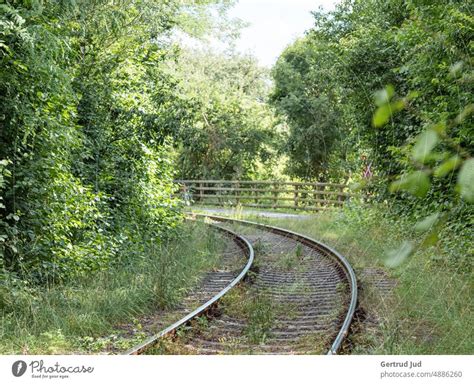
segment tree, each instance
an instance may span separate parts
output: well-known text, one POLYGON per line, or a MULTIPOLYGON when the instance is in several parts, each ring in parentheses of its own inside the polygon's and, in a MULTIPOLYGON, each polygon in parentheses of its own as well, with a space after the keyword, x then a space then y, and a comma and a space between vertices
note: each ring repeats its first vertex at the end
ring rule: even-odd
MULTIPOLYGON (((293 166, 300 169, 298 176, 304 176, 304 169, 314 169, 313 177, 327 168, 338 175, 360 169, 360 154, 368 154, 380 183, 379 196, 383 199, 387 196, 386 180, 394 177, 407 168, 406 153, 402 148, 407 144, 414 142, 416 136, 428 125, 454 119, 470 102, 469 98, 472 93, 472 49, 469 44, 473 31, 472 6, 469 2, 426 2, 395 0, 386 1, 376 0, 364 1, 348 0, 340 3, 333 12, 315 14, 315 27, 309 31, 304 39, 296 42, 283 53, 274 69, 275 88, 272 99, 279 112, 287 118, 291 128, 288 150, 293 146, 298 149, 292 153, 293 166), (376 92, 385 86, 401 95, 409 95, 411 91, 418 91, 418 97, 410 96, 410 103, 404 107, 404 114, 394 114, 389 124, 375 124, 372 118, 376 108, 373 102, 375 94, 380 105, 387 94, 376 92)), ((447 133, 453 140, 461 143, 467 150, 472 151, 472 122, 466 118, 462 123, 451 127, 447 133)), ((402 97, 398 96, 399 103, 386 104, 387 108, 378 110, 388 116, 401 108, 402 97)), ((443 180, 434 186, 441 192, 450 190, 443 180)))
POLYGON ((275 84, 270 100, 280 114, 286 117, 290 130, 285 150, 289 157, 288 174, 306 179, 326 179, 329 173, 328 160, 339 134, 338 128, 339 124, 340 109, 338 105, 338 90, 333 87, 332 77, 334 57, 328 44, 322 41, 315 41, 307 37, 296 42, 285 50, 272 71, 275 84))
POLYGON ((269 164, 276 157, 276 142, 280 136, 271 112, 265 103, 268 90, 266 72, 257 65, 254 58, 235 54, 214 54, 192 50, 184 50, 176 64, 170 69, 178 81, 178 89, 182 96, 178 103, 185 106, 187 116, 176 134, 179 174, 183 178, 203 178, 232 179, 251 178, 257 173, 257 163, 269 164))
POLYGON ((164 61, 175 57, 175 49, 168 40, 173 29, 182 27, 189 31, 202 24, 201 32, 210 24, 213 9, 225 9, 231 2, 218 0, 190 1, 140 1, 122 0, 113 2, 102 0, 56 1, 43 2, 12 0, 0 4, 0 140, 1 182, 0 255, 4 271, 13 272, 40 280, 64 278, 105 268, 130 256, 144 256, 153 243, 162 240, 172 232, 180 217, 177 200, 170 197, 175 190, 170 141, 174 133, 166 106, 174 98, 173 81, 163 70, 164 61))

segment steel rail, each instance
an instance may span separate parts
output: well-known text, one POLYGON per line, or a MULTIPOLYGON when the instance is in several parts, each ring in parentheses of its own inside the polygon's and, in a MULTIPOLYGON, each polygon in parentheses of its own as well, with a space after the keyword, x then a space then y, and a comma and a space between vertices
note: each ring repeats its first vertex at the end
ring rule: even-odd
POLYGON ((245 266, 237 277, 222 290, 206 302, 184 317, 156 334, 148 338, 140 344, 130 349, 123 354, 127 355, 139 355, 157 343, 159 339, 174 331, 194 318, 205 312, 207 310, 245 277, 252 265, 254 260, 254 251, 252 246, 248 240, 232 231, 212 224, 206 223, 214 228, 219 230, 232 237, 238 244, 248 255, 248 260, 245 266))
POLYGON ((237 223, 257 227, 262 227, 268 230, 281 235, 292 238, 310 246, 316 245, 319 249, 323 249, 328 253, 342 266, 350 285, 351 293, 351 297, 347 312, 344 321, 327 354, 328 355, 335 355, 339 350, 345 337, 348 335, 350 326, 356 309, 358 296, 357 278, 354 271, 347 259, 335 250, 323 243, 301 234, 281 228, 267 225, 245 220, 241 220, 219 216, 203 214, 192 213, 191 216, 202 217, 206 217, 216 221, 237 223))

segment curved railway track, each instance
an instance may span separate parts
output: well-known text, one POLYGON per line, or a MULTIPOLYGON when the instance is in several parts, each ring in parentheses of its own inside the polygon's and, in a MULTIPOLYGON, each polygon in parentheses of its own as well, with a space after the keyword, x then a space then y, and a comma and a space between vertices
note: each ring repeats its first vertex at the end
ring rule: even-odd
MULTIPOLYGON (((355 274, 346 259, 334 250, 321 243, 302 235, 282 229, 252 222, 207 215, 193 215, 212 222, 213 226, 233 238, 240 252, 247 256, 245 266, 238 272, 216 272, 205 278, 200 288, 208 295, 214 294, 209 300, 171 325, 131 350, 127 354, 303 354, 337 353, 348 331, 357 304, 357 286, 355 274)), ((237 253, 235 249, 230 254, 235 258, 237 253)))

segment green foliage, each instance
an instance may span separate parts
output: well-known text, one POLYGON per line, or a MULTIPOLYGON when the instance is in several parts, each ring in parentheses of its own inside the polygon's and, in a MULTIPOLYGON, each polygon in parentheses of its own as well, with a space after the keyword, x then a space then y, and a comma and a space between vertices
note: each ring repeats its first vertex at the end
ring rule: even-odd
MULTIPOLYGON (((383 1, 379 0, 362 1, 347 0, 340 3, 334 11, 327 13, 315 12, 315 26, 307 35, 290 46, 281 56, 273 71, 275 83, 272 100, 277 110, 287 119, 290 126, 290 136, 287 149, 298 176, 305 176, 304 170, 311 170, 312 177, 325 177, 324 170, 330 168, 329 177, 338 180, 343 174, 358 182, 364 166, 359 159, 361 155, 368 157, 375 175, 383 178, 392 177, 410 169, 400 148, 409 143, 429 125, 458 119, 445 134, 467 151, 472 151, 472 122, 469 117, 471 107, 470 98, 472 91, 472 46, 470 42, 473 29, 472 6, 466 1, 454 2, 436 1, 428 3, 398 0, 383 1), (293 154, 290 149, 293 142, 299 145, 293 154), (397 97, 395 91, 409 96, 403 98, 397 97), (371 95, 375 95, 376 109, 372 104, 371 95), (386 83, 391 85, 379 91, 386 83), (467 107, 460 112, 460 106, 467 107)), ((424 152, 430 152, 429 147, 436 144, 436 131, 426 133, 412 153, 416 161, 425 163, 424 152)), ((373 183, 380 201, 387 196, 381 188, 385 182, 373 183)), ((439 192, 447 189, 445 182, 438 185, 439 192)))
POLYGON ((440 214, 439 213, 435 213, 425 218, 417 223, 414 228, 416 231, 423 232, 428 230, 433 227, 433 226, 438 220, 440 216, 440 214))
POLYGON ((104 238, 96 232, 100 219, 95 200, 96 196, 70 172, 71 150, 80 145, 80 133, 75 124, 75 103, 77 99, 71 86, 71 74, 63 67, 69 53, 66 40, 59 36, 59 31, 55 28, 53 15, 60 10, 53 6, 42 10, 39 4, 15 8, 9 4, 1 7, 3 53, 0 59, 2 121, 0 157, 8 159, 10 176, 3 189, 2 234, 6 241, 1 245, 4 267, 23 272, 32 272, 36 275, 63 273, 66 268, 73 272, 100 268, 107 261, 108 255, 102 251, 105 247, 104 238))
POLYGON ((427 130, 419 135, 413 148, 412 152, 412 156, 413 160, 417 162, 424 163, 429 159, 429 155, 434 148, 439 142, 439 137, 435 130, 427 130))
MULTIPOLYGON (((463 199, 469 203, 474 201, 472 189, 474 182, 474 174, 473 161, 468 151, 461 147, 458 142, 448 136, 447 129, 461 124, 472 112, 470 108, 466 108, 449 124, 443 122, 430 126, 415 138, 415 142, 411 149, 411 156, 412 166, 419 169, 403 175, 397 180, 390 184, 389 191, 394 192, 406 191, 419 198, 424 198, 432 186, 431 174, 435 178, 442 178, 453 172, 460 166, 457 183, 451 183, 451 188, 458 192, 463 199), (435 147, 442 144, 446 150, 442 152, 434 152, 435 147)), ((431 229, 417 247, 411 241, 404 241, 398 250, 388 252, 386 265, 394 267, 398 266, 418 248, 425 248, 435 245, 439 240, 439 234, 444 223, 437 220, 441 215, 440 210, 415 224, 414 229, 421 232, 431 229)), ((456 197, 448 198, 444 194, 444 207, 440 208, 446 212, 454 211, 458 203, 456 197)), ((389 102, 390 97, 387 97, 374 114, 374 119, 380 109, 389 102)), ((406 106, 404 102, 400 110, 406 106)), ((387 123, 383 121, 381 126, 387 123)))
POLYGON ((384 90, 380 90, 374 93, 375 104, 378 106, 372 118, 372 125, 376 128, 380 128, 387 124, 392 116, 406 107, 410 100, 417 97, 419 93, 411 92, 406 98, 392 100, 395 91, 393 85, 387 85, 384 90))
POLYGON ((419 247, 431 246, 438 241, 445 226, 457 223, 457 230, 464 228, 472 218, 473 184, 472 155, 473 149, 472 98, 473 82, 472 39, 474 24, 472 3, 465 1, 452 2, 440 1, 422 2, 407 0, 344 0, 330 13, 315 13, 315 27, 283 52, 273 71, 275 83, 272 100, 278 112, 286 118, 290 127, 289 143, 300 143, 295 155, 288 152, 297 176, 305 178, 305 170, 311 170, 312 177, 325 178, 324 169, 329 169, 328 176, 335 181, 348 179, 364 186, 368 200, 388 201, 398 213, 409 217, 416 222, 432 215, 441 216, 417 243, 406 243, 393 253, 393 259, 405 259, 419 247), (333 114, 337 117, 327 127, 325 113, 333 114), (374 175, 371 179, 362 174, 369 164, 374 175), (327 104, 316 105, 312 100, 326 100, 327 104), (305 150, 314 157, 304 156, 305 150))
MULTIPOLYGON (((396 181, 391 183, 389 190, 393 192, 405 191, 419 198, 425 197, 432 186, 431 175, 435 178, 442 178, 453 172, 461 166, 457 183, 453 189, 460 193, 461 197, 468 202, 472 202, 472 188, 474 171, 472 169, 472 157, 465 160, 459 155, 469 157, 468 152, 450 138, 446 133, 447 123, 439 123, 427 129, 417 136, 411 151, 411 158, 414 167, 420 169, 403 175, 396 181), (447 150, 443 152, 432 152, 436 147, 442 144, 447 148, 451 147, 451 151, 447 150), (457 153, 451 152, 455 150, 457 153)), ((446 212, 454 211, 459 204, 455 196, 450 201, 444 196, 443 214, 439 211, 418 222, 414 227, 415 231, 424 232, 429 231, 417 246, 412 242, 405 240, 398 250, 388 252, 386 264, 392 267, 397 267, 418 248, 424 248, 433 246, 439 241, 441 232, 445 223, 446 212), (444 220, 438 220, 442 216, 444 220)), ((462 117, 458 115, 452 124, 461 124, 467 115, 464 113, 462 117)))
POLYGON ((404 241, 399 248, 388 252, 386 261, 385 262, 386 265, 393 268, 401 265, 414 251, 414 247, 412 243, 408 241, 404 241))
POLYGON ((460 165, 462 163, 462 159, 457 155, 454 155, 447 160, 443 162, 438 166, 434 169, 434 176, 438 178, 442 178, 446 176, 457 169, 460 165))
POLYGON ((416 171, 406 175, 402 176, 400 179, 392 183, 390 187, 391 192, 396 192, 404 190, 410 193, 415 196, 420 197, 425 197, 430 187, 430 181, 428 176, 425 172, 421 171, 416 171))
POLYGON ((180 126, 176 129, 175 137, 178 144, 178 157, 179 177, 187 179, 226 179, 253 178, 259 171, 259 166, 272 166, 276 159, 276 144, 281 134, 268 107, 264 102, 266 98, 268 80, 266 71, 259 67, 252 57, 233 54, 213 54, 207 51, 183 50, 174 65, 170 66, 170 70, 177 82, 177 88, 181 97, 171 103, 170 107, 175 110, 179 109, 183 111, 179 118, 180 126))
POLYGON ((77 1, 29 2, 9 1, 0 5, 0 186, 0 256, 4 272, 43 281, 84 274, 108 268, 114 263, 126 262, 129 257, 144 258, 153 246, 170 235, 180 218, 178 201, 171 197, 175 191, 172 143, 176 128, 171 122, 176 118, 167 106, 177 95, 174 81, 165 71, 164 62, 175 58, 175 48, 166 39, 174 28, 187 27, 210 19, 213 7, 225 9, 229 1, 131 1, 81 0, 77 1))
POLYGON ((322 178, 327 177, 328 169, 327 162, 336 140, 339 136, 338 127, 340 123, 340 109, 337 102, 338 94, 334 88, 330 77, 335 76, 334 60, 331 56, 331 47, 324 41, 310 39, 306 38, 299 40, 285 50, 272 71, 275 84, 270 100, 282 117, 288 123, 290 130, 288 138, 285 144, 285 152, 289 155, 289 160, 287 172, 291 175, 306 179, 322 178))

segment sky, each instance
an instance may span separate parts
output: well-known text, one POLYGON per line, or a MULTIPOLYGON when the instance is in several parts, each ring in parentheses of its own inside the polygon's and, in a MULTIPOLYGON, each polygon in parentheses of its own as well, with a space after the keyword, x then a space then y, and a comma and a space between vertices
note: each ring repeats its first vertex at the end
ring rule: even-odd
POLYGON ((250 52, 258 58, 260 65, 271 67, 283 50, 298 37, 303 36, 305 31, 311 28, 314 23, 314 19, 310 12, 316 10, 321 6, 326 10, 332 10, 338 1, 334 0, 240 0, 228 13, 232 17, 236 17, 251 24, 242 30, 241 36, 236 45, 238 50, 245 53, 250 52))

